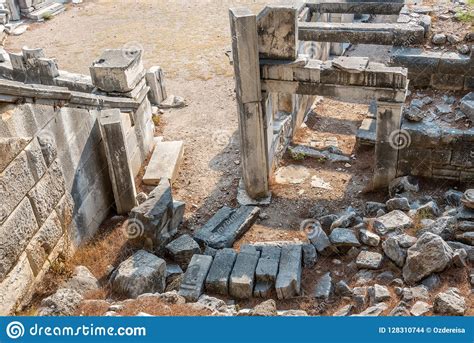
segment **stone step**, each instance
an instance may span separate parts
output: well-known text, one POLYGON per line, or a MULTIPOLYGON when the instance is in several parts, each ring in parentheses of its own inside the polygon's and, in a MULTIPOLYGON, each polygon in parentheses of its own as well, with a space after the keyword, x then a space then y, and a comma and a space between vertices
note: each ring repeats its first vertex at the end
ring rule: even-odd
POLYGON ((237 209, 231 209, 227 207, 223 207, 200 229, 195 233, 194 238, 201 244, 209 246, 216 249, 228 248, 232 247, 233 243, 245 233, 256 221, 260 212, 260 208, 253 206, 242 206, 237 209))
POLYGON ((143 178, 143 183, 149 185, 158 185, 161 178, 166 178, 172 183, 174 182, 178 174, 179 167, 182 161, 184 153, 184 143, 181 141, 173 141, 169 142, 160 142, 156 143, 155 148, 143 178))
POLYGON ((200 296, 202 295, 205 281, 212 263, 213 257, 205 255, 201 255, 195 254, 192 258, 185 273, 180 287, 179 294, 185 298, 189 302, 197 302, 200 296))
POLYGON ((42 7, 27 14, 25 15, 30 19, 38 21, 42 21, 49 17, 54 16, 64 11, 65 9, 64 5, 63 5, 59 3, 52 3, 48 5, 43 7, 42 7))
POLYGON ((206 280, 206 291, 211 293, 223 295, 228 295, 229 289, 229 278, 233 268, 237 255, 237 253, 232 249, 226 248, 217 251, 214 258, 213 262, 206 280))
POLYGON ((362 123, 360 127, 357 131, 356 137, 359 144, 366 145, 375 145, 376 139, 376 119, 367 118, 362 121, 362 123))

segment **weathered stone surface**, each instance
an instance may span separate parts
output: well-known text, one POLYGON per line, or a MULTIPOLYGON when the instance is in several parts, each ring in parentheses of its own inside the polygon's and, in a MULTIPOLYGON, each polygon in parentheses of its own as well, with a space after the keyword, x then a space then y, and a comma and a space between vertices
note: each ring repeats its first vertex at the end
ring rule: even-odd
POLYGON ((316 285, 314 296, 319 299, 326 300, 328 300, 333 290, 333 286, 331 274, 329 272, 325 274, 318 280, 318 281, 316 285))
POLYGON ((164 74, 162 68, 159 66, 153 66, 147 71, 146 76, 146 82, 148 87, 150 87, 150 90, 148 94, 148 97, 151 103, 155 105, 160 105, 162 101, 163 101, 167 98, 167 94, 164 74))
POLYGON ((453 251, 449 245, 440 237, 431 233, 424 233, 418 240, 415 245, 408 249, 406 262, 403 269, 403 277, 407 283, 413 283, 423 279, 433 273, 443 271, 450 263, 453 255, 453 251))
POLYGON ((40 307, 38 310, 38 316, 69 316, 73 315, 75 311, 83 299, 83 297, 79 293, 72 289, 64 288, 60 288, 57 292, 41 301, 40 307))
POLYGON ((141 294, 148 293, 163 292, 165 288, 166 274, 166 262, 160 258, 143 250, 140 250, 119 265, 118 267, 111 276, 111 283, 113 291, 130 297, 135 298, 141 294))
POLYGON ((4 170, 17 155, 27 146, 31 139, 28 137, 0 137, 0 155, 2 158, 0 161, 0 173, 4 171, 4 170))
POLYGON ((357 315, 353 315, 356 316, 379 316, 385 311, 388 309, 388 305, 385 303, 382 302, 368 308, 362 312, 357 315))
POLYGON ((355 230, 343 228, 335 228, 331 233, 329 237, 330 240, 332 244, 333 244, 337 247, 356 247, 360 246, 360 243, 357 238, 354 231, 355 230))
POLYGON ((185 234, 166 245, 167 253, 171 256, 173 260, 181 266, 181 268, 186 269, 186 268, 194 254, 200 254, 201 250, 198 244, 192 237, 187 234, 185 234))
POLYGON ((454 250, 459 249, 463 249, 465 250, 467 254, 467 258, 470 262, 474 262, 474 246, 471 246, 460 242, 452 241, 448 241, 447 244, 454 250))
POLYGON ((315 247, 311 244, 303 244, 302 248, 303 250, 303 265, 305 268, 309 268, 313 267, 316 263, 317 259, 317 252, 315 247))
POLYGON ((203 292, 204 286, 205 281, 212 263, 213 258, 211 256, 201 255, 194 255, 192 258, 187 270, 181 283, 179 294, 188 300, 186 301, 193 302, 197 301, 203 292))
POLYGON ((28 194, 28 198, 30 199, 37 221, 40 226, 46 221, 52 211, 53 211, 65 192, 65 183, 61 168, 57 160, 52 163, 49 170, 28 194))
POLYGON ((410 209, 410 204, 407 198, 395 198, 391 199, 386 202, 386 206, 389 212, 390 211, 398 210, 405 211, 409 211, 410 209))
POLYGON ((142 62, 142 51, 131 49, 127 51, 124 49, 107 49, 102 54, 100 58, 94 62, 90 69, 93 84, 98 88, 106 92, 128 92, 132 90, 145 75, 145 71, 142 62))
POLYGON ((367 287, 354 287, 352 297, 356 307, 358 311, 360 311, 365 308, 366 308, 368 300, 367 287))
POLYGON ((29 241, 38 229, 38 226, 32 208, 28 199, 24 198, 20 204, 10 216, 4 224, 0 226, 0 281, 4 280, 8 272, 12 269, 18 258, 26 247, 29 241))
POLYGON ((429 294, 428 290, 425 286, 421 285, 419 286, 407 288, 403 288, 402 293, 402 300, 409 302, 419 300, 429 300, 429 294))
POLYGON ((439 314, 446 315, 454 315, 461 316, 465 314, 466 308, 466 303, 465 299, 461 295, 457 288, 450 288, 444 292, 440 293, 435 297, 434 304, 434 311, 439 314))
POLYGON ((402 231, 412 226, 413 222, 411 218, 401 211, 395 210, 375 219, 374 222, 374 227, 378 234, 383 235, 393 231, 402 231))
POLYGON ((413 192, 415 193, 419 191, 419 187, 417 179, 413 177, 409 176, 404 176, 395 179, 391 181, 389 187, 389 191, 391 196, 396 196, 394 195, 399 194, 407 192, 413 192))
POLYGON ((83 295, 88 292, 96 290, 99 288, 99 282, 91 272, 84 266, 77 266, 74 270, 74 274, 72 278, 68 280, 66 284, 65 283, 65 288, 73 289, 80 294, 83 295))
POLYGON ((129 227, 127 228, 129 236, 131 236, 135 238, 141 235, 153 241, 154 244, 159 246, 160 242, 156 242, 156 236, 166 228, 169 221, 173 215, 173 201, 171 191, 171 187, 167 179, 162 181, 149 195, 148 199, 140 205, 132 209, 130 213, 129 227), (138 228, 140 232, 134 233, 136 228, 138 228))
POLYGON ((461 111, 472 121, 474 121, 474 92, 472 92, 468 94, 463 98, 462 99, 460 105, 461 111))
POLYGON ((33 140, 25 149, 27 157, 29 167, 33 175, 36 182, 40 180, 45 173, 47 169, 46 163, 44 159, 42 149, 39 144, 37 140, 33 140))
POLYGON ((364 269, 379 269, 382 263, 383 257, 382 255, 376 252, 362 251, 358 256, 356 260, 356 263, 359 268, 364 269))
POLYGON ((259 53, 261 58, 266 59, 271 59, 292 60, 296 59, 298 46, 297 11, 296 7, 273 5, 265 7, 262 12, 258 15, 257 21, 259 53))
POLYGON ((389 314, 389 316, 410 316, 409 308, 409 304, 404 301, 400 301, 392 310, 389 314))
POLYGON ((235 210, 226 207, 222 207, 204 226, 195 233, 194 238, 202 244, 210 246, 216 249, 221 249, 227 247, 232 247, 233 243, 253 225, 257 219, 260 211, 260 208, 252 206, 242 206, 235 210))
POLYGON ((302 249, 301 245, 290 245, 282 247, 278 274, 275 287, 278 299, 287 299, 299 295, 301 291, 302 257, 302 249))
POLYGON ((50 254, 63 234, 61 223, 55 211, 54 210, 32 239, 26 249, 26 251, 32 270, 36 276, 42 268, 43 265, 50 254))
POLYGON ((376 234, 372 232, 365 229, 361 229, 359 232, 359 237, 361 242, 369 246, 377 247, 380 243, 380 237, 376 234))
POLYGON ((157 142, 153 153, 143 178, 143 182, 148 185, 158 185, 163 178, 168 179, 171 184, 175 181, 178 175, 179 168, 184 156, 184 145, 183 141, 172 141, 168 142, 157 142))
POLYGON ((177 230, 179 226, 182 222, 184 217, 185 209, 185 203, 180 201, 173 201, 173 216, 169 224, 169 229, 171 236, 172 236, 177 233, 177 230))
POLYGON ((374 202, 367 202, 365 206, 365 212, 367 216, 371 216, 372 217, 376 216, 377 212, 380 210, 386 211, 386 205, 382 203, 374 202))
POLYGON ((261 250, 261 255, 257 265, 255 275, 256 279, 256 283, 254 291, 254 296, 265 297, 269 296, 272 290, 274 290, 278 272, 280 262, 281 248, 277 246, 273 246, 263 246, 261 250))
POLYGON ((43 132, 38 133, 37 139, 39 144, 45 161, 47 166, 50 166, 56 158, 58 153, 58 148, 55 139, 52 134, 46 131, 41 131, 43 132))
POLYGON ((0 175, 0 194, 2 194, 2 201, 0 205, 0 226, 4 222, 9 215, 35 183, 34 175, 33 175, 28 166, 27 156, 25 152, 21 152, 8 166, 0 175))
POLYGON ((387 287, 381 285, 375 284, 374 286, 370 287, 369 286, 368 293, 371 305, 372 304, 376 304, 390 299, 391 297, 390 291, 389 291, 387 287))
POLYGON ((247 299, 252 297, 255 280, 255 272, 260 255, 258 251, 254 249, 248 249, 245 251, 241 251, 237 257, 229 281, 229 292, 231 296, 241 299, 247 299))
POLYGON ((454 232, 457 226, 457 218, 450 216, 447 216, 439 218, 425 229, 422 229, 417 232, 417 235, 420 236, 426 232, 430 232, 439 236, 445 240, 450 240, 454 238, 454 232))
POLYGON ((322 254, 323 255, 327 255, 331 250, 331 243, 327 235, 323 230, 319 222, 317 222, 312 225, 310 232, 307 235, 310 241, 315 247, 318 253, 322 254))
POLYGON ((457 207, 461 205, 461 199, 463 196, 463 192, 458 191, 451 189, 444 194, 444 199, 447 205, 454 206, 452 207, 457 207))
POLYGON ((352 304, 348 304, 339 309, 335 312, 334 311, 333 316, 340 317, 345 316, 349 316, 352 312, 354 307, 352 304))
POLYGON ((399 267, 403 267, 403 266, 405 262, 407 253, 405 249, 400 246, 399 241, 397 238, 399 236, 393 236, 388 238, 383 242, 382 247, 385 254, 389 258, 399 267))
POLYGON ((441 212, 438 206, 435 201, 431 201, 421 206, 416 209, 416 216, 419 218, 433 218, 438 217, 441 213, 441 212))
MULTIPOLYGON (((4 316, 7 315, 13 315, 16 309, 20 299, 26 296, 34 280, 34 276, 28 262, 26 254, 23 254, 19 259, 15 266, 7 276, 0 283, 0 315, 4 316)), ((0 237, 4 237, 1 234, 0 237)))
POLYGON ((340 280, 342 281, 337 282, 335 286, 335 292, 337 295, 346 296, 352 296, 352 291, 351 289, 344 280, 340 280))
POLYGON ((205 282, 206 290, 207 292, 224 295, 228 295, 229 289, 229 278, 231 274, 237 255, 237 254, 234 250, 229 248, 225 248, 217 251, 216 253, 205 282))
POLYGON ((410 313, 414 316, 422 316, 430 312, 432 308, 428 303, 421 301, 417 301, 412 307, 410 311, 410 313))
POLYGON ((252 316, 266 316, 264 317, 271 316, 276 316, 277 314, 277 308, 275 300, 271 299, 266 301, 265 301, 255 306, 249 315, 252 316))

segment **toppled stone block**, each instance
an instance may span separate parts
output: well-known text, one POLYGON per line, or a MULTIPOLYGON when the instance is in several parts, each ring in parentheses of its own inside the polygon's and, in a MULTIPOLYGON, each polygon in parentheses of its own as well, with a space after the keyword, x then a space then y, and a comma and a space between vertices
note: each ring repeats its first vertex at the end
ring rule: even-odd
POLYGON ((134 89, 144 76, 145 72, 142 61, 142 50, 126 49, 107 49, 102 54, 100 58, 91 65, 90 71, 93 84, 102 91, 109 92, 128 92, 134 89))
POLYGON ((176 234, 179 226, 182 223, 185 211, 185 203, 180 201, 173 201, 173 216, 169 225, 170 236, 176 234))
POLYGON ((157 238, 159 233, 166 229, 169 222, 173 216, 173 201, 171 191, 171 187, 168 180, 162 180, 158 186, 150 193, 148 198, 145 202, 131 210, 127 230, 129 237, 133 238, 137 238, 142 236, 146 239, 151 241, 155 249, 157 249, 165 242, 160 242, 157 238))
POLYGON ((301 291, 302 258, 302 245, 289 245, 282 247, 280 261, 279 270, 275 286, 278 299, 287 299, 299 295, 301 291))
POLYGON ((96 290, 99 288, 99 282, 89 270, 84 266, 77 266, 74 270, 74 274, 72 278, 68 280, 66 284, 65 283, 65 288, 73 289, 80 294, 83 295, 88 292, 96 290))
POLYGON ((305 268, 309 268, 313 267, 316 263, 318 257, 317 254, 316 248, 311 244, 304 244, 302 245, 303 253, 303 265, 305 268))
POLYGON ((146 82, 148 87, 150 87, 150 90, 148 94, 148 98, 153 105, 160 105, 167 97, 164 74, 162 68, 158 66, 153 66, 147 71, 146 76, 146 82))
POLYGON ((192 258, 185 273, 179 289, 179 295, 183 296, 188 302, 196 302, 199 298, 203 292, 204 286, 205 281, 212 264, 213 259, 211 256, 201 255, 196 254, 192 258))
POLYGON ((356 247, 360 246, 360 243, 357 238, 355 234, 354 230, 345 228, 335 228, 331 233, 329 237, 331 243, 337 247, 356 247))
POLYGON ((332 251, 331 246, 331 242, 328 237, 326 233, 319 222, 315 222, 312 226, 309 233, 307 235, 310 241, 315 247, 318 253, 324 255, 329 255, 332 251))
POLYGON ((198 244, 192 237, 187 234, 185 234, 166 245, 167 252, 175 262, 179 264, 181 268, 186 269, 191 259, 194 254, 200 254, 201 250, 198 244))
POLYGON ((229 281, 229 292, 231 296, 240 299, 247 299, 252 297, 255 278, 255 272, 260 255, 260 253, 255 249, 246 249, 246 251, 241 251, 237 257, 229 281))
POLYGON ((155 148, 143 178, 143 182, 148 185, 158 185, 163 178, 168 179, 172 183, 177 179, 179 168, 184 156, 184 143, 181 141, 175 141, 171 142, 160 142, 156 143, 155 148))
POLYGON ((120 264, 116 270, 111 274, 111 280, 112 290, 117 293, 133 298, 145 293, 163 292, 165 288, 166 276, 166 262, 160 258, 143 250, 139 250, 129 258, 120 264))
POLYGON ((214 259, 206 279, 206 290, 211 293, 219 294, 224 295, 228 295, 229 289, 229 278, 231 274, 235 261, 237 257, 237 253, 232 249, 227 248, 219 250, 215 253, 214 259))
POLYGON ((275 284, 277 277, 280 260, 281 248, 277 246, 263 246, 261 250, 261 256, 258 262, 256 269, 256 283, 254 291, 254 296, 259 297, 267 297, 270 295, 271 291, 275 289, 275 284))
POLYGON ((460 108, 463 113, 473 122, 474 122, 474 92, 470 92, 470 93, 463 97, 460 103, 460 108))
POLYGON ((256 221, 260 212, 260 208, 252 206, 242 206, 234 210, 224 206, 200 229, 194 234, 194 238, 201 244, 210 246, 216 249, 221 249, 227 247, 232 247, 233 243, 245 233, 256 221))

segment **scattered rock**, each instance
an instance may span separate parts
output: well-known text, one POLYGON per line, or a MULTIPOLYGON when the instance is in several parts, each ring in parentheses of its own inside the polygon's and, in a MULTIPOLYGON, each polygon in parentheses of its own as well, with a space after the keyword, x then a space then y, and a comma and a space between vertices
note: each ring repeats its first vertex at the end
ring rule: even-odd
POLYGON ((383 257, 381 254, 376 252, 362 251, 357 258, 356 263, 359 268, 364 269, 379 269, 381 265, 383 257))
POLYGON ((345 281, 341 280, 342 281, 337 282, 335 286, 335 292, 337 295, 344 296, 352 296, 352 291, 345 281))
POLYGON ((403 267, 403 266, 405 262, 407 253, 405 249, 401 247, 397 238, 397 236, 393 236, 388 238, 382 243, 382 247, 384 252, 387 257, 391 260, 399 267, 403 267))
POLYGON ((394 179, 390 182, 389 187, 389 192, 392 197, 396 195, 397 194, 399 194, 407 192, 413 192, 415 193, 419 191, 419 188, 418 181, 416 178, 409 176, 405 176, 394 179))
POLYGON ((461 296, 459 290, 456 288, 450 288, 444 292, 440 293, 435 297, 434 302, 434 311, 439 314, 446 315, 454 315, 461 316, 465 314, 466 308, 466 303, 464 297, 461 296))
POLYGON ((400 301, 392 310, 389 314, 389 316, 410 316, 409 308, 409 304, 403 301, 400 301))
POLYGON ((441 45, 446 43, 447 39, 446 35, 444 34, 434 34, 432 38, 432 43, 436 45, 441 45))
POLYGON ((386 209, 386 208, 385 204, 376 202, 367 202, 365 208, 365 212, 367 216, 376 216, 377 212, 380 210, 385 211, 386 209))
POLYGON ((331 233, 329 237, 330 240, 332 244, 333 244, 337 247, 347 247, 360 246, 360 243, 357 238, 354 231, 352 229, 340 228, 335 228, 331 233))
POLYGON ((76 291, 72 289, 64 288, 60 288, 57 292, 50 296, 42 300, 38 312, 38 316, 69 316, 73 315, 75 311, 83 299, 82 295, 76 291))
POLYGON ((390 232, 395 231, 401 232, 406 229, 412 226, 413 222, 411 218, 407 216, 403 211, 396 210, 377 218, 374 221, 374 227, 377 233, 381 235, 384 235, 390 232))
POLYGON ((363 229, 359 231, 359 237, 361 242, 369 246, 377 247, 380 243, 380 236, 370 231, 363 229))
POLYGON ((319 299, 328 300, 331 294, 333 289, 332 278, 330 272, 329 272, 325 274, 318 280, 318 281, 316 285, 314 296, 319 299))
POLYGON ((265 301, 255 306, 253 310, 250 313, 251 316, 266 316, 264 317, 272 316, 276 316, 277 314, 277 309, 275 300, 271 299, 266 301, 265 301))
POLYGON ((335 312, 334 311, 333 316, 338 317, 348 316, 351 315, 352 312, 354 307, 352 304, 349 304, 344 306, 335 312))
POLYGON ((408 249, 406 262, 403 268, 403 276, 405 281, 410 284, 419 281, 433 273, 443 271, 451 262, 453 255, 453 249, 440 237, 431 233, 424 233, 413 246, 408 249))
POLYGON ((431 275, 423 280, 422 281, 422 285, 424 285, 430 291, 435 289, 440 286, 441 282, 440 277, 436 274, 431 274, 431 275))
POLYGON ((386 206, 389 211, 399 210, 404 211, 409 211, 410 209, 410 204, 407 198, 394 198, 392 199, 391 199, 386 202, 386 206))
POLYGON ((187 106, 185 99, 179 96, 171 95, 169 95, 166 99, 159 104, 158 107, 164 109, 178 108, 182 108, 187 106))
POLYGON ((388 305, 382 302, 383 303, 379 303, 374 306, 368 308, 364 311, 357 315, 353 315, 356 316, 379 316, 385 311, 388 309, 388 305))
POLYGON ((75 266, 73 277, 69 280, 67 282, 64 287, 75 290, 77 292, 82 295, 90 291, 96 290, 100 287, 98 281, 90 271, 84 266, 75 266))
POLYGON ((313 267, 316 263, 317 259, 317 252, 315 247, 311 244, 304 244, 302 245, 303 255, 303 265, 305 268, 309 268, 313 267))
POLYGON ((391 298, 391 296, 390 292, 387 287, 381 285, 375 284, 374 286, 370 287, 369 286, 368 293, 371 305, 372 304, 376 304, 382 302, 391 298))
POLYGON ((410 313, 414 316, 421 316, 426 314, 430 312, 432 308, 428 303, 421 301, 417 301, 412 307, 410 311, 410 313))

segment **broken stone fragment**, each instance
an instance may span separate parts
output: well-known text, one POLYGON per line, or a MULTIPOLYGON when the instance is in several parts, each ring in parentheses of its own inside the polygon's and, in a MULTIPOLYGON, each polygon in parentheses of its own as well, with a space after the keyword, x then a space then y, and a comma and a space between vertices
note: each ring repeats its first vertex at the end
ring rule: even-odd
POLYGON ((355 316, 380 316, 384 311, 388 310, 388 305, 385 303, 382 302, 368 308, 362 312, 356 315, 352 315, 355 316))
POLYGON ((275 286, 278 299, 286 299, 291 298, 300 294, 301 290, 302 260, 302 245, 286 245, 281 248, 281 254, 279 268, 275 286))
POLYGON ((386 204, 388 211, 400 210, 403 211, 409 211, 410 209, 410 204, 407 198, 399 197, 401 198, 393 198, 387 201, 386 204))
POLYGON ((393 236, 388 238, 382 243, 382 247, 384 252, 387 257, 391 260, 399 267, 403 267, 403 266, 405 262, 407 253, 405 249, 400 246, 399 241, 396 236, 393 236))
POLYGON ((369 286, 368 293, 371 305, 375 304, 388 300, 392 297, 391 296, 390 292, 387 287, 381 285, 375 284, 374 286, 370 287, 369 286))
POLYGON ((164 291, 166 279, 166 262, 160 258, 143 250, 139 250, 129 258, 120 264, 113 272, 110 279, 113 292, 133 298, 145 293, 160 293, 164 291))
POLYGON ((162 103, 157 104, 159 108, 163 109, 182 108, 186 107, 188 105, 187 104, 184 98, 183 98, 179 96, 171 95, 161 102, 162 103))
POLYGON ((219 294, 224 295, 228 295, 229 289, 229 278, 233 268, 237 255, 237 254, 234 250, 229 248, 225 248, 217 251, 206 279, 206 290, 211 293, 219 294))
POLYGON ((256 283, 254 290, 254 296, 259 297, 266 297, 270 296, 270 292, 274 290, 279 268, 281 252, 281 248, 277 246, 268 245, 270 246, 263 246, 261 249, 261 255, 257 265, 255 273, 256 283))
POLYGON ((252 297, 255 280, 255 272, 260 255, 260 251, 248 249, 245 251, 241 251, 237 256, 229 281, 229 292, 232 297, 240 299, 247 299, 252 297))
POLYGON ((359 238, 362 243, 369 246, 377 247, 380 243, 380 236, 372 232, 365 229, 361 229, 359 232, 359 238))
POLYGON ((450 288, 444 292, 440 293, 435 297, 434 304, 434 312, 443 315, 452 315, 461 316, 465 314, 466 308, 466 302, 464 296, 463 298, 457 288, 450 288))
POLYGON ((317 299, 328 300, 333 290, 333 286, 331 274, 329 272, 325 274, 324 274, 317 282, 314 295, 317 299))
POLYGON ((198 243, 190 236, 187 234, 185 234, 166 245, 166 251, 175 262, 179 264, 181 268, 186 269, 186 268, 194 254, 200 254, 201 250, 198 243))
POLYGON ((245 233, 256 221, 260 212, 260 208, 253 206, 242 206, 235 210, 224 206, 200 229, 195 232, 194 237, 200 244, 209 246, 216 249, 221 249, 227 247, 232 247, 233 243, 245 233))
POLYGON ((337 247, 356 247, 360 246, 360 243, 357 238, 355 234, 354 230, 345 228, 335 228, 331 233, 329 237, 331 243, 337 247))
POLYGON ((82 295, 76 291, 72 289, 66 288, 61 288, 52 295, 42 300, 38 312, 38 316, 69 316, 73 315, 75 311, 83 299, 82 295))
POLYGON ((64 287, 75 290, 77 292, 82 295, 88 292, 99 289, 99 283, 97 279, 85 266, 75 266, 73 277, 67 281, 64 287))

